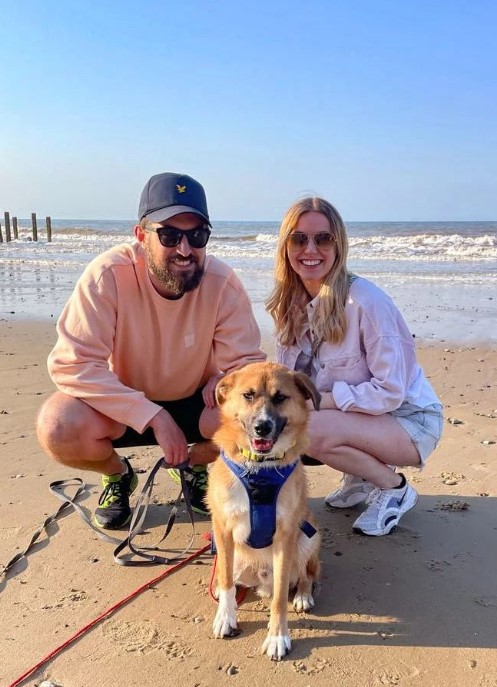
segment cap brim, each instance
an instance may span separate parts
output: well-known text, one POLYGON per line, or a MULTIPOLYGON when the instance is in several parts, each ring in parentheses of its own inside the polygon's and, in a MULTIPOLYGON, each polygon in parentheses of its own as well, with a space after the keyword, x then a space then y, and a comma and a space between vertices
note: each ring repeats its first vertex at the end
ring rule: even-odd
POLYGON ((186 213, 192 213, 198 215, 204 219, 204 221, 211 225, 209 218, 198 210, 194 208, 187 206, 176 205, 157 210, 144 216, 148 221, 161 222, 179 214, 186 213))

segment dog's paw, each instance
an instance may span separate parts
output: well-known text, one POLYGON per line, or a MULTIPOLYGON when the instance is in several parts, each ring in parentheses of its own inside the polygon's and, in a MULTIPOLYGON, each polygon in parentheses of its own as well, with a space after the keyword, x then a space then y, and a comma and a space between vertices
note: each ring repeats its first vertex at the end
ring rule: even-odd
POLYGON ((291 651, 291 641, 289 635, 274 635, 268 634, 262 646, 261 653, 265 653, 273 660, 279 661, 291 651))
POLYGON ((218 609, 213 622, 213 633, 216 638, 231 637, 237 636, 239 632, 237 625, 236 614, 236 610, 235 587, 226 591, 220 590, 218 600, 218 609))
POLYGON ((302 593, 297 592, 294 597, 293 602, 293 606, 296 612, 300 613, 302 612, 306 612, 313 608, 315 604, 312 594, 306 592, 302 593))
POLYGON ((241 633, 236 624, 236 619, 235 621, 225 618, 221 619, 216 616, 213 625, 213 631, 215 638, 230 638, 238 636, 241 633), (235 623, 233 626, 233 622, 235 623))

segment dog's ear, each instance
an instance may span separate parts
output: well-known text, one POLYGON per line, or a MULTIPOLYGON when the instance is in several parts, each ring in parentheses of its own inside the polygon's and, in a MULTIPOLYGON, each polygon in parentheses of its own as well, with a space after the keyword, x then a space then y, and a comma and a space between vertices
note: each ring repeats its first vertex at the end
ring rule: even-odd
POLYGON ((306 400, 310 398, 316 411, 320 409, 321 395, 310 378, 305 373, 299 372, 294 373, 294 380, 299 390, 303 395, 306 400))
POLYGON ((227 394, 233 386, 237 372, 233 372, 226 375, 220 379, 216 386, 215 391, 215 395, 216 401, 219 406, 225 402, 227 394))

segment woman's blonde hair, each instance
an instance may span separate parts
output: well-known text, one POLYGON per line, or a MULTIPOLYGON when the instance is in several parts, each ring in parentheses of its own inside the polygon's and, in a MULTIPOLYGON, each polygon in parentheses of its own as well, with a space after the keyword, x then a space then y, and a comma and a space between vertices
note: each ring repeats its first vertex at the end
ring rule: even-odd
POLYGON ((337 210, 327 201, 318 197, 306 197, 294 203, 287 211, 280 226, 275 269, 275 287, 266 302, 266 307, 275 324, 275 331, 280 343, 284 345, 291 345, 297 341, 307 316, 306 306, 309 301, 309 296, 300 278, 290 264, 287 247, 287 238, 295 229, 302 214, 312 211, 319 212, 327 217, 332 232, 335 236, 335 260, 319 291, 319 296, 312 323, 313 330, 320 340, 338 344, 344 339, 346 328, 345 304, 349 288, 349 274, 346 266, 348 251, 348 240, 343 220, 337 210))

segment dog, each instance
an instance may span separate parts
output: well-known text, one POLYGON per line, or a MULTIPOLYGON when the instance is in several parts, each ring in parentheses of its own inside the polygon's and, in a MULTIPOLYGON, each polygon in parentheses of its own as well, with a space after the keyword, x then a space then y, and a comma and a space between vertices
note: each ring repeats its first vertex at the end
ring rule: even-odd
POLYGON ((268 633, 261 650, 273 660, 281 660, 291 649, 287 615, 289 590, 295 589, 293 606, 297 612, 307 611, 314 606, 313 586, 319 576, 320 566, 319 560, 320 536, 308 510, 306 478, 300 458, 308 444, 307 429, 308 411, 306 401, 310 398, 315 409, 319 409, 320 395, 307 375, 291 371, 279 364, 267 362, 250 364, 222 378, 216 386, 216 399, 220 409, 221 423, 212 440, 220 449, 220 454, 210 468, 206 501, 212 517, 214 539, 217 550, 216 585, 218 609, 212 626, 215 638, 230 637, 238 635, 235 590, 237 584, 255 588, 260 596, 272 596, 268 633))

